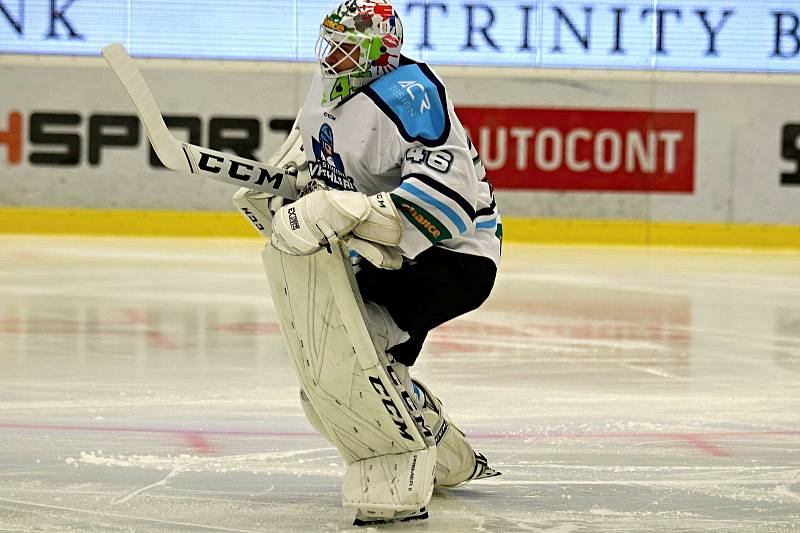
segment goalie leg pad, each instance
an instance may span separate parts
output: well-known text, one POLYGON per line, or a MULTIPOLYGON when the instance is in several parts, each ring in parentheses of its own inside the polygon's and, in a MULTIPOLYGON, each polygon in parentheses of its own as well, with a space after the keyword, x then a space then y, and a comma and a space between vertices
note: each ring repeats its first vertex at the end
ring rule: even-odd
POLYGON ((282 333, 307 402, 319 419, 312 421, 342 454, 349 466, 343 486, 343 502, 365 512, 377 509, 384 513, 420 509, 426 505, 432 493, 436 456, 433 435, 424 423, 424 416, 383 352, 378 352, 366 324, 367 315, 373 321, 384 321, 386 336, 378 345, 389 344, 402 337, 402 332, 385 321, 384 311, 375 308, 368 314, 358 291, 348 253, 342 242, 332 244, 330 253, 324 251, 308 256, 292 256, 267 245, 263 254, 266 269, 282 333))
POLYGON ((348 465, 342 484, 343 506, 357 509, 363 520, 369 519, 390 520, 399 519, 398 515, 417 512, 427 504, 429 497, 421 502, 419 495, 432 494, 436 461, 436 449, 432 447, 425 450, 380 456, 361 460, 348 465))

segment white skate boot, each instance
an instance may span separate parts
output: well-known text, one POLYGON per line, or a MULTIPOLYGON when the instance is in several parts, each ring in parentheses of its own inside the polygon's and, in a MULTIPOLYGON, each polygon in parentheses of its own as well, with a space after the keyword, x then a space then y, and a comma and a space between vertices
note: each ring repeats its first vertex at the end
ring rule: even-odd
POLYGON ((439 490, 456 487, 472 480, 482 479, 502 475, 498 471, 488 466, 487 460, 481 453, 475 452, 460 429, 450 422, 441 402, 426 386, 416 379, 412 379, 415 396, 421 407, 426 423, 433 432, 437 447, 437 455, 436 476, 434 488, 439 490))

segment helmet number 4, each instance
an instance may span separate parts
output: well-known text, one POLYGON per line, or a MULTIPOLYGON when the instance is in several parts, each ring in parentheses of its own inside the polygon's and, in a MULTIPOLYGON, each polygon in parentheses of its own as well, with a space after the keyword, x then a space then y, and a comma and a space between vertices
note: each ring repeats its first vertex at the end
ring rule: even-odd
POLYGON ((450 169, 453 159, 453 155, 449 152, 445 150, 437 151, 430 151, 417 146, 408 150, 405 157, 406 160, 416 164, 422 164, 440 173, 447 173, 450 169))
POLYGON ((349 81, 347 76, 342 76, 337 78, 330 95, 330 100, 332 101, 338 98, 348 96, 350 93, 350 86, 349 81))

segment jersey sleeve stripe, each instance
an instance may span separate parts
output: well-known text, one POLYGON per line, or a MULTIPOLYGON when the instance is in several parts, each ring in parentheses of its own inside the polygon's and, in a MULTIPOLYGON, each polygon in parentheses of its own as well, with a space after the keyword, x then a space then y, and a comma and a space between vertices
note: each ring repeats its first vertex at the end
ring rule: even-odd
POLYGON ((409 178, 415 179, 442 194, 458 204, 471 221, 475 219, 475 210, 465 198, 452 189, 440 182, 424 174, 412 173, 402 176, 403 181, 409 178))
POLYGON ((424 191, 405 181, 398 188, 404 191, 422 201, 434 207, 447 217, 458 229, 461 234, 467 232, 467 226, 465 223, 452 208, 424 191))
POLYGON ((496 217, 490 220, 477 223, 476 224, 476 229, 494 229, 497 225, 497 219, 496 217))

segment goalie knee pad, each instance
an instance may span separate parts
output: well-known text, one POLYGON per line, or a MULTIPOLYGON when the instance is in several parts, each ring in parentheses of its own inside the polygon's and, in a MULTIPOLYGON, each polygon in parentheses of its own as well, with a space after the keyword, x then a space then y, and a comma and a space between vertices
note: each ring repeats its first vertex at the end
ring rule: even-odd
POLYGON ((417 380, 413 380, 414 395, 418 401, 427 425, 431 428, 437 446, 437 459, 435 479, 435 488, 453 488, 474 479, 479 479, 501 475, 497 471, 489 467, 485 458, 482 454, 475 452, 460 429, 451 423, 440 400, 434 396, 426 386, 417 380))

